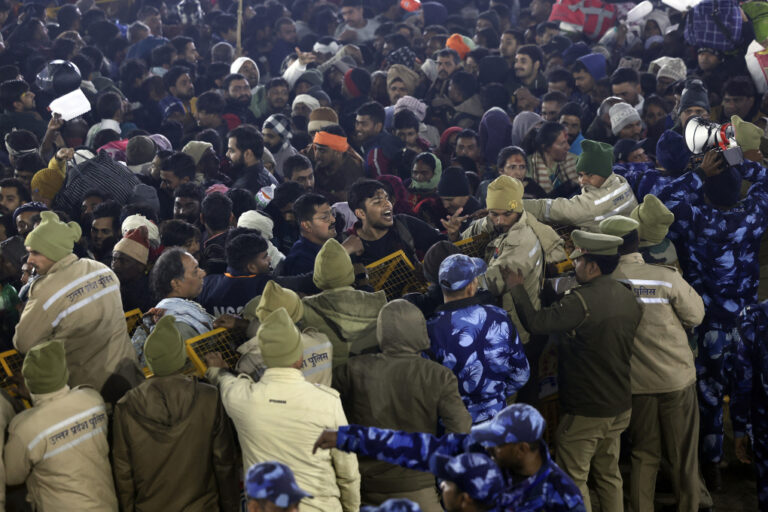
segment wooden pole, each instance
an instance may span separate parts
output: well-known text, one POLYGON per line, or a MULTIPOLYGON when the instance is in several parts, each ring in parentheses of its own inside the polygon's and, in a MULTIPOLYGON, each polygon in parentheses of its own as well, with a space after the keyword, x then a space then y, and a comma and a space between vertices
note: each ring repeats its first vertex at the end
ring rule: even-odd
POLYGON ((237 55, 238 57, 243 55, 242 46, 242 40, 243 18, 243 0, 238 0, 239 5, 238 8, 238 15, 237 38, 237 55))

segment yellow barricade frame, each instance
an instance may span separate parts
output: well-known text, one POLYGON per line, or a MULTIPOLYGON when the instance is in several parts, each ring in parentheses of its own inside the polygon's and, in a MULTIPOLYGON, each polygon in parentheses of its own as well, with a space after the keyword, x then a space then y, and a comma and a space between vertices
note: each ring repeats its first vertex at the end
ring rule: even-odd
POLYGON ((414 272, 415 267, 405 254, 403 250, 399 250, 365 266, 368 276, 369 281, 375 291, 384 290, 389 301, 400 297, 405 293, 426 291, 427 283, 420 281, 414 272), (398 264, 403 263, 407 269, 398 271, 398 264), (394 273, 398 280, 390 280, 394 273), (403 276, 404 271, 408 274, 403 276))
POLYGON ((477 257, 485 260, 485 250, 490 241, 490 235, 486 233, 482 233, 472 237, 463 239, 453 244, 458 247, 461 253, 471 257, 477 257))
POLYGON ((126 323, 127 331, 130 337, 132 337, 142 318, 142 314, 141 309, 137 308, 124 313, 126 323))
POLYGON ((204 377, 207 367, 204 359, 206 354, 219 351, 226 362, 233 370, 241 355, 235 350, 233 342, 242 341, 246 341, 244 334, 239 331, 229 331, 224 328, 218 328, 201 335, 185 340, 188 357, 197 373, 204 377))

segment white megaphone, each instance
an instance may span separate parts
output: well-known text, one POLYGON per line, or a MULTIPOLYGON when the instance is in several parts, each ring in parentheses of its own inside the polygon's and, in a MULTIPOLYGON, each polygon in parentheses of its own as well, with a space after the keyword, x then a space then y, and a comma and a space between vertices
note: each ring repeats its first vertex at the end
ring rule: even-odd
POLYGON ((711 149, 716 149, 721 152, 730 166, 737 165, 743 162, 743 152, 736 142, 734 129, 731 123, 717 124, 706 120, 700 117, 695 117, 688 120, 684 131, 686 144, 689 150, 695 155, 699 155, 704 153, 711 149))

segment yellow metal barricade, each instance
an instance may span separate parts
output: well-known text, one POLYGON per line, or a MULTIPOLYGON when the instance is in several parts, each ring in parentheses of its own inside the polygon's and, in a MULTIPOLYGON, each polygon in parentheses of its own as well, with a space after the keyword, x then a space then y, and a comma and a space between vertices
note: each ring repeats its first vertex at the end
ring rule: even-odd
POLYGON ((369 282, 375 291, 384 290, 389 301, 399 298, 408 293, 415 292, 424 292, 428 285, 421 277, 416 274, 414 266, 401 249, 387 256, 366 266, 369 282))
POLYGON ((487 246, 490 241, 490 236, 486 233, 482 233, 475 236, 455 242, 455 244, 459 249, 461 253, 471 257, 477 257, 485 260, 485 251, 487 246))
POLYGON ((219 328, 193 338, 186 340, 187 352, 190 360, 194 368, 199 375, 203 376, 207 370, 207 366, 205 362, 205 355, 214 352, 220 352, 223 358, 230 368, 234 369, 237 362, 240 356, 235 347, 246 341, 243 331, 229 330, 223 328, 219 328))

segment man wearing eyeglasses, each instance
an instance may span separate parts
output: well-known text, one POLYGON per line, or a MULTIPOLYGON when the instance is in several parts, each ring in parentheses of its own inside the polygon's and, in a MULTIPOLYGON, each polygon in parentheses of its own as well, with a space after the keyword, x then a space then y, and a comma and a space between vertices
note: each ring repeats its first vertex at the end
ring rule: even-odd
POLYGON ((316 257, 322 246, 327 240, 336 236, 336 220, 335 215, 327 199, 319 194, 309 193, 301 196, 294 202, 293 210, 300 229, 300 237, 293 245, 284 262, 281 269, 278 269, 281 275, 291 276, 303 274, 313 271, 316 257))

